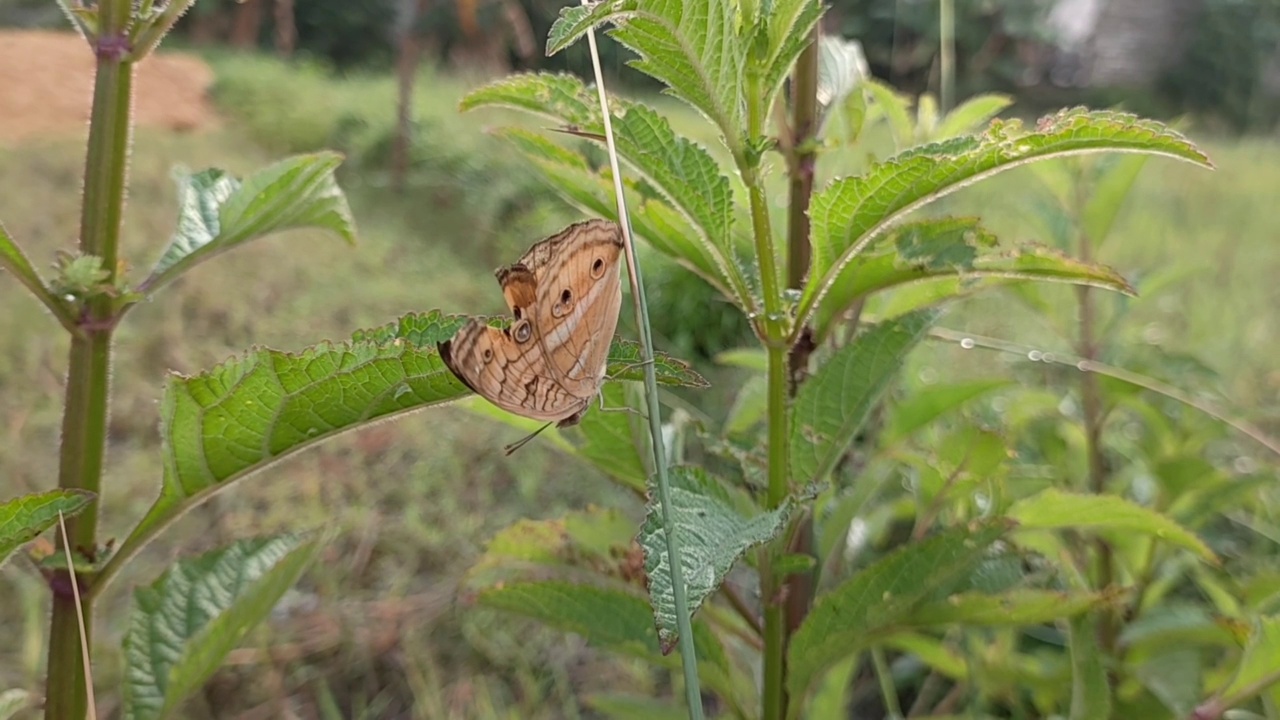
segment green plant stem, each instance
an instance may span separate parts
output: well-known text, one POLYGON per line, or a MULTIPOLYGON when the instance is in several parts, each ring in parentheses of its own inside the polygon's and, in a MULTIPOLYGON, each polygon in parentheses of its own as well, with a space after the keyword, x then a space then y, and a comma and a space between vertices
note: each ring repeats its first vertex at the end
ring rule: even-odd
MULTIPOLYGON (((1096 494, 1105 494, 1108 474, 1102 448, 1102 431, 1105 417, 1100 388, 1095 373, 1082 373, 1081 378, 1081 395, 1090 491, 1096 494)), ((1078 329, 1077 352, 1084 360, 1093 362, 1098 359, 1100 349, 1096 335, 1096 309, 1091 286, 1084 285, 1077 288, 1078 306, 1078 329)), ((1082 262, 1092 262, 1093 242, 1082 226, 1085 202, 1083 181, 1077 173, 1074 184, 1075 192, 1073 214, 1078 228, 1078 253, 1082 262)), ((1114 654, 1120 628, 1120 620, 1114 610, 1104 608, 1098 623, 1098 640, 1100 648, 1109 655, 1114 654)), ((1096 541, 1098 574, 1097 587, 1105 592, 1114 582, 1114 560, 1112 548, 1106 540, 1100 538, 1096 541)))
POLYGON ((641 270, 635 254, 625 203, 625 197, 603 77, 595 35, 593 27, 587 33, 614 182, 619 218, 624 231, 625 247, 637 327, 639 331, 645 372, 646 414, 648 420, 662 523, 672 583, 688 714, 690 720, 700 720, 704 717, 689 603, 683 576, 682 556, 676 528, 671 515, 672 502, 663 437, 655 368, 653 343, 641 270))
MULTIPOLYGON (((792 103, 791 134, 792 160, 789 164, 790 180, 788 214, 787 258, 787 288, 801 289, 811 263, 811 240, 809 210, 812 197, 817 157, 817 96, 820 26, 814 26, 807 46, 799 56, 792 75, 792 103)), ((789 575, 785 580, 785 629, 783 643, 785 676, 785 653, 789 647, 791 635, 801 626, 812 607, 819 572, 812 512, 800 512, 795 520, 794 532, 787 553, 814 557, 813 569, 789 575)), ((812 332, 808 327, 796 329, 796 341, 788 351, 788 396, 792 398, 807 375, 811 354, 816 348, 812 332)))
POLYGON ((872 647, 870 652, 873 662, 874 669, 880 688, 888 720, 901 720, 903 716, 898 700, 896 687, 882 647, 877 645, 872 647))
POLYGON ((940 51, 939 57, 940 63, 940 115, 945 116, 954 106, 955 78, 955 23, 954 0, 940 0, 939 5, 940 51))
MULTIPOLYGON (((118 260, 118 244, 124 204, 129 139, 133 64, 125 59, 128 47, 125 38, 131 7, 129 0, 105 0, 99 5, 100 31, 94 43, 97 66, 91 115, 80 232, 80 250, 85 254, 98 256, 109 275, 107 283, 114 283, 118 260)), ((86 335, 72 336, 60 453, 59 487, 84 489, 100 495, 107 426, 111 337, 114 325, 112 296, 98 295, 89 299, 81 324, 86 335)), ((61 582, 55 577, 50 633, 45 715, 48 720, 79 720, 87 711, 85 672, 81 655, 80 618, 69 584, 71 577, 62 575, 61 582)), ((96 554, 97 498, 84 512, 66 522, 76 552, 96 554)), ((86 641, 92 636, 92 599, 86 592, 82 609, 86 641)), ((74 581, 90 588, 94 578, 82 575, 74 581)))
MULTIPOLYGON (((764 658, 763 718, 767 720, 780 720, 786 716, 787 700, 785 689, 785 662, 787 627, 784 601, 779 597, 782 583, 774 576, 772 558, 777 551, 775 543, 761 549, 760 570, 764 608, 764 658)), ((788 352, 783 348, 771 345, 768 349, 767 383, 768 447, 768 482, 767 499, 769 508, 777 508, 785 499, 789 491, 787 417, 788 383, 788 352)))

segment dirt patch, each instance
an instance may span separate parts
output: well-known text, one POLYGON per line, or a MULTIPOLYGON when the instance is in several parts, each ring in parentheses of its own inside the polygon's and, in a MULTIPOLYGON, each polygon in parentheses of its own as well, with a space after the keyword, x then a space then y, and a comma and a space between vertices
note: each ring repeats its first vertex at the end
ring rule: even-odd
MULTIPOLYGON (((10 144, 32 138, 86 133, 92 97, 95 65, 93 54, 85 40, 76 34, 44 31, 0 31, 0 143, 10 144)), ((159 53, 140 63, 135 71, 134 119, 138 127, 160 127, 173 130, 196 130, 210 125, 217 120, 206 91, 214 79, 212 70, 197 57, 180 53, 159 53)))

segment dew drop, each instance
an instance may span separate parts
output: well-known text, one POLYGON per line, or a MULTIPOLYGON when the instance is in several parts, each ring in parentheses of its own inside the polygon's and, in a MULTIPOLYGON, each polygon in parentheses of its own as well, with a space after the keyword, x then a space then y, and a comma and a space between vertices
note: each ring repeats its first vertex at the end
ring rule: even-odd
POLYGON ((1259 465, 1252 457, 1246 456, 1240 456, 1235 459, 1232 464, 1234 470, 1238 473, 1244 475, 1252 474, 1258 470, 1259 465))
POLYGON ((960 342, 961 348, 966 349, 973 349, 975 346, 975 341, 971 338, 963 338, 960 342))
POLYGON ((63 300, 67 302, 73 302, 76 300, 76 296, 69 293, 63 296, 63 300))
POLYGON ((1055 362, 1055 356, 1051 353, 1043 353, 1042 360, 1047 363, 1055 362))
POLYGON ((306 434, 309 437, 317 435, 319 432, 318 428, 312 427, 307 429, 306 434))
POLYGON ((1028 352, 1028 359, 1033 362, 1040 362, 1043 358, 1043 353, 1037 350, 1033 350, 1028 352))
POLYGON ((394 400, 398 400, 405 395, 411 392, 411 390, 407 384, 401 383, 403 384, 398 385, 394 393, 393 398, 394 400))

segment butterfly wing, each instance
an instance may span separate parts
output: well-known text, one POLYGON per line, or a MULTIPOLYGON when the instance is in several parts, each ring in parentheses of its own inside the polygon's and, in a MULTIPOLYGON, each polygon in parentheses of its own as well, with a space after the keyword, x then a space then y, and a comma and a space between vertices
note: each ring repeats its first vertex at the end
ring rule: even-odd
POLYGON ((542 352, 528 326, 515 325, 516 331, 492 327, 473 317, 448 341, 438 345, 440 355, 447 368, 473 391, 504 410, 533 419, 552 421, 563 421, 584 411, 589 402, 572 394, 556 381, 540 371, 542 352))
POLYGON ((497 271, 504 294, 517 317, 527 317, 532 323, 545 359, 545 372, 571 394, 588 400, 595 396, 603 382, 608 353, 616 328, 621 302, 621 285, 618 271, 623 245, 621 229, 617 224, 603 220, 591 220, 570 226, 560 233, 534 246, 514 265, 497 271), (532 304, 527 302, 531 277, 534 296, 532 304))

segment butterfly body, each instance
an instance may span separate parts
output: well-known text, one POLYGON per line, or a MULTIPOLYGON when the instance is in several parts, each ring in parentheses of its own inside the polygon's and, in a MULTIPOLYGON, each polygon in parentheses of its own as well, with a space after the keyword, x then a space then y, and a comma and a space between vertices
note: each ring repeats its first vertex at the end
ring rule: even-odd
POLYGON ((451 372, 472 390, 500 408, 525 417, 553 422, 561 427, 577 424, 601 389, 621 304, 621 284, 618 271, 624 243, 619 225, 602 219, 577 223, 531 247, 517 262, 494 271, 515 321, 505 328, 493 327, 478 318, 470 318, 451 340, 438 345, 442 360, 451 372))

